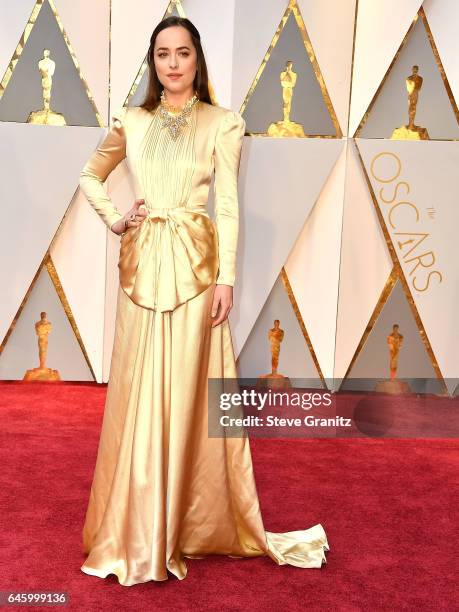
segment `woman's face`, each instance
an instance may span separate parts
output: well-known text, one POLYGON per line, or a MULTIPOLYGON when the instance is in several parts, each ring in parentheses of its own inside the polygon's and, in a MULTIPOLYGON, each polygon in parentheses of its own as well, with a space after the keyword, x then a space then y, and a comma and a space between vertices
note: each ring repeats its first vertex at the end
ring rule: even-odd
POLYGON ((161 31, 156 38, 154 50, 154 63, 157 75, 167 94, 168 91, 174 94, 179 94, 184 93, 188 90, 193 91, 193 82, 196 74, 197 62, 197 55, 189 31, 185 28, 181 26, 171 26, 161 31), (177 72, 180 76, 176 77, 170 75, 177 72))

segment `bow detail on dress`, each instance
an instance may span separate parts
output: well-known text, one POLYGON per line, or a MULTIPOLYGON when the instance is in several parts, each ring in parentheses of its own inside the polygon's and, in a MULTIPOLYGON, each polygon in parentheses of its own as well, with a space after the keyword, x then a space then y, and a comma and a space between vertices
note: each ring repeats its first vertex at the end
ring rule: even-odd
POLYGON ((139 226, 130 228, 123 234, 120 245, 119 270, 120 285, 131 300, 140 306, 160 311, 174 310, 177 306, 194 297, 203 291, 217 279, 219 263, 218 258, 218 235, 213 221, 205 214, 188 209, 183 206, 168 208, 148 208, 148 215, 139 226))

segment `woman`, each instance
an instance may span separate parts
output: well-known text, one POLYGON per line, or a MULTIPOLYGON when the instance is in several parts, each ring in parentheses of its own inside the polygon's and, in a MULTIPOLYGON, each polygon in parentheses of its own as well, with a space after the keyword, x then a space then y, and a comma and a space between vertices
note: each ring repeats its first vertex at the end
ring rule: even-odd
POLYGON ((104 578, 113 572, 123 586, 168 579, 167 569, 181 580, 188 574, 184 558, 201 558, 212 553, 244 558, 268 554, 279 565, 287 563, 301 567, 321 567, 328 544, 321 524, 306 530, 277 534, 264 531, 255 483, 248 438, 208 437, 208 378, 237 378, 228 314, 232 306, 238 234, 238 174, 245 123, 240 114, 211 104, 208 87, 207 70, 198 32, 189 20, 172 16, 159 23, 152 35, 148 55, 150 79, 145 101, 141 106, 125 108, 113 114, 109 133, 81 171, 80 186, 92 206, 114 233, 121 235, 119 266, 120 282, 113 353, 100 442, 83 533, 83 551, 89 554, 81 569, 86 573, 104 578), (137 200, 126 216, 115 209, 103 185, 108 175, 126 157, 133 176, 137 200), (206 211, 209 187, 215 169, 215 224, 206 211))

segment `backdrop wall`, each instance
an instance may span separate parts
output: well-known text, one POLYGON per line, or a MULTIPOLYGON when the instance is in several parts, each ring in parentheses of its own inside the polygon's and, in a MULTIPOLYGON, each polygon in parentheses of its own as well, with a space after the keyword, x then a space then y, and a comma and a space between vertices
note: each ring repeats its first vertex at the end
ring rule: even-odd
MULTIPOLYGON (((136 105, 142 100, 147 76, 145 59, 150 37, 157 22, 171 12, 189 17, 201 32, 214 99, 218 104, 241 112, 247 122, 240 173, 240 234, 237 282, 230 317, 240 376, 257 376, 270 371, 271 357, 267 333, 277 318, 285 332, 278 371, 290 377, 316 378, 319 385, 331 378, 389 377, 388 335, 396 322, 404 336, 397 376, 435 378, 446 392, 453 394, 459 379, 459 272, 457 243, 459 168, 459 45, 455 24, 459 23, 459 4, 453 0, 250 0, 127 1, 123 0, 18 0, 0 5, 0 145, 3 174, 0 189, 3 229, 0 251, 2 294, 0 305, 0 379, 22 379, 26 370, 39 365, 35 324, 43 310, 51 322, 47 366, 58 369, 63 379, 108 381, 115 318, 119 237, 109 232, 77 188, 80 169, 106 133, 112 112, 124 105, 136 105), (51 97, 53 109, 65 115, 66 127, 27 124, 28 113, 43 106, 39 62, 46 47, 56 64, 51 97), (303 127, 304 136, 269 137, 268 127, 283 118, 281 75, 289 59, 297 76, 289 118, 303 127), (392 131, 408 122, 407 80, 416 64, 423 79, 416 108, 415 124, 427 129, 429 140, 391 140, 392 131)), ((116 206, 123 212, 132 206, 134 194, 128 167, 122 162, 105 184, 116 206)))

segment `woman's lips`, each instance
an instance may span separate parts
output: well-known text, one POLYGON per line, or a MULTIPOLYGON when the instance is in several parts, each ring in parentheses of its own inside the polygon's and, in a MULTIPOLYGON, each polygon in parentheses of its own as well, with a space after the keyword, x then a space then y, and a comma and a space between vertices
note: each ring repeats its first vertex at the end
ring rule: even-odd
POLYGON ((182 75, 169 75, 169 78, 173 80, 175 80, 181 78, 182 75))

